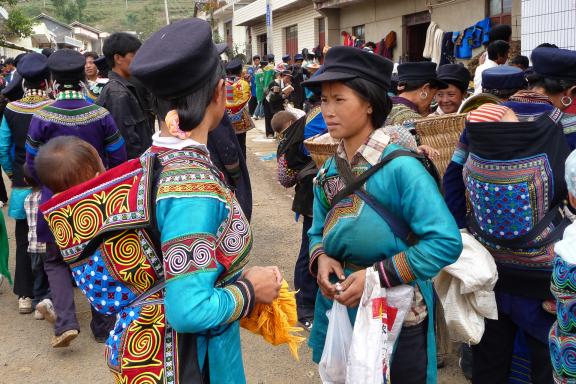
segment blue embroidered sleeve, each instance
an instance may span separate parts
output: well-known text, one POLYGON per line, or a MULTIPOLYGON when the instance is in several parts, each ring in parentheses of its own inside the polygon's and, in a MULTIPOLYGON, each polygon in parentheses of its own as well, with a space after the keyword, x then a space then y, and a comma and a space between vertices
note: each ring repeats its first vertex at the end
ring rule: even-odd
POLYGON ((127 153, 124 139, 117 127, 114 120, 109 113, 103 120, 105 135, 105 149, 108 155, 110 169, 126 161, 127 159, 127 153))
POLYGON ((10 129, 8 125, 5 117, 3 117, 0 127, 0 164, 2 168, 8 176, 11 176, 13 171, 12 167, 13 155, 12 156, 13 144, 12 135, 10 129))
POLYGON ((157 206, 157 220, 161 235, 162 249, 166 282, 165 295, 166 316, 169 322, 178 332, 197 333, 234 321, 249 314, 254 304, 253 288, 248 281, 241 279, 232 284, 222 288, 214 286, 226 268, 217 260, 220 229, 222 225, 230 214, 228 205, 223 201, 222 189, 216 182, 190 181, 166 188, 160 184, 157 206))
POLYGON ((435 184, 434 180, 417 160, 412 158, 398 158, 386 166, 392 169, 399 196, 402 217, 409 225, 418 242, 405 250, 376 264, 377 269, 380 273, 382 285, 387 287, 409 283, 417 279, 428 280, 435 276, 443 267, 456 261, 460 254, 462 249, 461 235, 435 184))

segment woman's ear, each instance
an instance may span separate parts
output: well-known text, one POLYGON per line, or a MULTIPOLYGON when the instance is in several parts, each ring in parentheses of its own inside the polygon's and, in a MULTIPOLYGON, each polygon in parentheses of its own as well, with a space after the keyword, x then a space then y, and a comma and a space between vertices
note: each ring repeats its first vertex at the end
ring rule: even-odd
POLYGON ((223 79, 220 79, 216 86, 212 101, 218 104, 222 102, 225 102, 226 94, 225 83, 223 79))

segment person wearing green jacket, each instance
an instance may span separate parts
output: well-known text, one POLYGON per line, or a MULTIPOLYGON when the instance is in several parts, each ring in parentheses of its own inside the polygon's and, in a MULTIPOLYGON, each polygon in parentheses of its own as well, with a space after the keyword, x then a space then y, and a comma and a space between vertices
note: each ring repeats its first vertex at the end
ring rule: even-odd
POLYGON ((260 66, 254 75, 255 77, 255 92, 257 103, 256 109, 255 109, 253 117, 254 120, 260 119, 264 117, 264 110, 263 103, 265 95, 264 96, 265 82, 265 74, 263 69, 267 64, 266 60, 265 62, 261 62, 260 66))

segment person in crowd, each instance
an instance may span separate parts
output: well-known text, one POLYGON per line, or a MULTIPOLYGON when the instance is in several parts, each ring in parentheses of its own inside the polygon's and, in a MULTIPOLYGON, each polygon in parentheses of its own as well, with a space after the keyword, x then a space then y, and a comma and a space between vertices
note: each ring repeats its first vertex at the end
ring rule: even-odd
POLYGON ((430 113, 430 105, 438 90, 447 88, 448 84, 443 81, 438 79, 436 71, 436 64, 429 62, 411 62, 398 65, 398 96, 392 98, 393 106, 385 121, 385 125, 400 125, 405 123, 409 123, 426 116, 430 113))
POLYGON ((303 63, 304 57, 300 54, 296 54, 294 58, 294 64, 292 67, 292 83, 294 90, 291 95, 291 99, 293 103, 295 108, 302 110, 304 109, 305 93, 304 88, 301 83, 312 76, 308 69, 303 68, 303 63))
POLYGON ((96 66, 98 75, 96 80, 93 85, 89 87, 88 93, 88 97, 96 102, 102 91, 105 86, 109 81, 108 77, 109 69, 105 56, 101 56, 94 60, 94 65, 96 66))
POLYGON ((288 100, 294 89, 292 85, 292 72, 287 70, 278 74, 278 78, 268 86, 268 96, 267 96, 272 116, 280 111, 284 110, 284 103, 288 100))
POLYGON ((85 71, 86 77, 87 82, 89 87, 94 84, 98 77, 98 70, 96 64, 95 66, 95 61, 98 57, 98 53, 90 51, 83 54, 86 59, 85 71))
POLYGON ((487 58, 483 64, 479 65, 476 69, 474 77, 474 94, 478 94, 483 92, 482 73, 487 69, 503 65, 507 62, 510 48, 510 44, 505 41, 501 40, 497 40, 488 44, 487 53, 487 58))
POLYGON ((213 383, 245 383, 240 342, 239 320, 250 313, 255 303, 269 303, 279 295, 281 276, 277 267, 256 267, 244 269, 251 248, 252 238, 249 224, 232 192, 214 169, 206 147, 209 132, 220 124, 225 113, 225 69, 219 58, 219 52, 212 40, 211 26, 205 21, 192 18, 178 21, 161 29, 146 40, 132 62, 132 74, 148 87, 157 98, 158 117, 165 121, 160 132, 153 135, 153 151, 162 164, 155 204, 157 227, 160 234, 165 276, 164 305, 167 320, 175 331, 180 340, 176 358, 177 366, 173 371, 179 382, 201 382, 203 377, 213 383), (184 268, 176 261, 181 258, 194 261, 186 263, 184 268), (196 220, 190 220, 190 212, 195 212, 196 220), (204 263, 200 274, 199 263, 204 263), (190 67, 190 62, 199 63, 190 67), (169 49, 176 46, 181 49, 169 49))
POLYGON ((513 66, 525 71, 530 67, 530 63, 528 57, 522 55, 518 55, 515 57, 511 59, 513 60, 510 60, 510 66, 513 66))
POLYGON ((283 56, 282 57, 282 62, 288 67, 292 65, 292 59, 291 55, 287 54, 283 56))
POLYGON ((271 106, 269 100, 269 88, 271 84, 275 81, 276 74, 275 69, 275 65, 274 60, 275 58, 273 54, 267 54, 267 65, 263 69, 263 79, 264 81, 263 86, 264 94, 263 105, 263 109, 265 120, 265 129, 266 135, 269 139, 274 136, 274 133, 271 126, 271 120, 274 114, 272 111, 271 106))
POLYGON ((229 62, 226 66, 227 77, 226 82, 226 111, 229 119, 234 129, 241 147, 244 158, 246 158, 246 132, 255 126, 251 118, 247 107, 251 97, 250 85, 240 76, 242 72, 242 62, 236 59, 229 62))
POLYGON ((260 65, 261 59, 259 55, 254 55, 252 58, 252 65, 248 66, 247 73, 250 79, 250 87, 252 96, 249 103, 249 112, 251 116, 256 117, 256 109, 258 105, 258 100, 256 94, 257 94, 256 89, 256 72, 260 69, 260 65))
POLYGON ((412 283, 416 286, 412 308, 404 321, 391 366, 391 381, 402 383, 436 383, 436 352, 434 334, 434 303, 432 286, 430 280, 443 266, 453 263, 459 256, 462 249, 460 233, 442 198, 434 180, 419 161, 407 156, 401 156, 389 162, 369 179, 365 185, 365 191, 394 214, 397 219, 407 223, 419 241, 414 244, 392 230, 387 221, 368 206, 355 194, 339 201, 333 201, 337 193, 363 172, 379 163, 382 159, 401 148, 389 143, 390 138, 381 128, 393 105, 386 92, 389 87, 393 64, 388 59, 351 47, 333 47, 326 56, 323 73, 313 80, 306 81, 305 86, 322 84, 322 112, 331 136, 341 141, 335 156, 328 160, 319 172, 314 188, 314 210, 312 226, 308 234, 310 239, 310 270, 317 278, 320 288, 316 301, 314 323, 309 341, 315 363, 319 361, 323 350, 328 324, 327 311, 335 300, 348 307, 350 320, 354 322, 356 312, 364 287, 366 268, 374 267, 378 271, 383 288, 412 283), (356 240, 360 237, 368 240, 360 243, 356 240), (380 228, 379 233, 373 233, 373 228, 380 228))
POLYGON ((255 73, 254 77, 255 81, 255 89, 256 93, 252 95, 255 95, 257 103, 256 108, 252 116, 254 120, 261 119, 265 117, 264 111, 265 91, 266 88, 265 83, 265 74, 263 69, 269 64, 265 61, 261 61, 259 68, 255 69, 255 73))
POLYGON ((289 112, 285 111, 280 111, 273 116, 272 123, 272 127, 276 135, 276 137, 282 140, 285 134, 287 129, 297 120, 295 115, 289 112))
POLYGON ((494 95, 504 102, 517 93, 517 92, 526 88, 527 84, 524 73, 521 69, 513 66, 500 66, 486 69, 482 74, 482 92, 494 95))
POLYGON ((28 228, 27 238, 28 242, 27 252, 30 260, 34 277, 33 290, 33 297, 34 317, 38 320, 46 320, 54 325, 57 316, 50 296, 48 278, 44 270, 44 261, 46 257, 46 243, 37 240, 37 223, 41 193, 40 185, 36 181, 30 174, 27 168, 23 168, 26 182, 33 190, 25 197, 24 206, 28 228))
POLYGON ((473 57, 469 62, 467 66, 471 74, 475 74, 476 68, 480 65, 484 64, 486 60, 488 55, 487 48, 489 44, 495 41, 500 40, 504 41, 510 44, 512 36, 512 29, 510 25, 506 24, 500 24, 492 27, 488 33, 488 39, 483 43, 484 51, 473 57))
POLYGON ((468 114, 465 133, 468 141, 469 155, 464 165, 463 178, 471 208, 466 227, 492 254, 498 268, 499 279, 495 289, 499 320, 487 320, 484 334, 480 343, 473 347, 473 383, 506 382, 509 374, 517 330, 523 330, 531 360, 533 383, 552 383, 552 374, 547 345, 548 332, 555 318, 546 309, 546 303, 550 301, 550 274, 552 266, 554 244, 561 236, 566 224, 561 210, 566 194, 563 167, 570 150, 566 139, 559 127, 560 115, 554 111, 532 116, 523 122, 505 102, 501 105, 485 104, 468 114))
MULTIPOLYGON (((51 104, 46 91, 50 77, 46 56, 38 53, 29 53, 19 62, 18 74, 23 77, 25 93, 21 99, 8 103, 5 109, 0 128, 0 160, 2 167, 12 181, 9 215, 15 220, 16 262, 14 285, 13 289, 18 298, 20 313, 27 314, 34 311, 34 306, 40 301, 35 296, 33 291, 35 278, 30 257, 28 253, 28 227, 24 205, 24 200, 30 192, 30 188, 24 178, 24 166, 26 158, 26 151, 25 146, 30 122, 34 113, 51 104)), ((45 272, 41 271, 36 277, 42 279, 45 272)))
POLYGON ((48 58, 56 51, 52 48, 44 48, 43 50, 42 48, 41 54, 42 54, 48 58))
POLYGON ((447 88, 438 90, 435 96, 438 107, 435 112, 436 115, 442 115, 452 113, 456 113, 459 109, 461 104, 467 97, 469 84, 471 77, 467 68, 460 64, 446 64, 438 67, 438 79, 448 84, 447 88))
POLYGON ((138 91, 135 86, 130 80, 131 75, 130 64, 141 43, 138 38, 128 33, 119 32, 111 35, 104 41, 103 52, 108 65, 112 69, 109 73, 109 82, 103 89, 97 100, 97 104, 107 109, 112 116, 126 143, 126 148, 129 159, 139 157, 151 144, 151 135, 153 131, 149 118, 144 110, 145 100, 141 100, 138 91))
MULTIPOLYGON (((105 166, 109 168, 120 164, 126 160, 126 149, 124 141, 111 115, 106 109, 86 101, 82 92, 82 85, 85 80, 85 59, 79 52, 69 49, 60 49, 49 57, 48 65, 57 95, 54 103, 37 111, 31 119, 26 144, 26 165, 32 175, 36 177, 35 168, 40 164, 34 162, 40 147, 54 137, 67 135, 76 136, 86 141, 96 148, 105 166)), ((69 270, 42 215, 39 213, 37 225, 37 241, 46 242, 46 256, 44 268, 48 277, 54 306, 57 316, 52 346, 56 348, 68 346, 77 336, 80 328, 76 316, 74 302, 74 294, 69 270)), ((104 342, 111 328, 115 319, 104 317, 93 310, 91 325, 92 333, 97 341, 104 342)), ((42 192, 41 203, 47 201, 53 193, 44 186, 42 192)), ((59 168, 55 175, 60 175, 64 172, 59 168)))
POLYGON ((210 132, 208 136, 208 148, 211 160, 218 168, 222 173, 227 186, 233 190, 245 216, 250 222, 252 215, 252 189, 246 159, 243 155, 242 149, 237 136, 228 117, 225 115, 218 127, 210 132))
POLYGON ((4 77, 7 84, 9 84, 14 79, 14 75, 16 71, 16 66, 15 59, 13 58, 7 58, 4 63, 4 71, 5 75, 4 77))

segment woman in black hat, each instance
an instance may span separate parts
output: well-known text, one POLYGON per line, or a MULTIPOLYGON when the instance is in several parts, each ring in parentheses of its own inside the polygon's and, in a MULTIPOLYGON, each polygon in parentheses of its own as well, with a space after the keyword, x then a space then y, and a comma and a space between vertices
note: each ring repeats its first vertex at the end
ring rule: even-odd
POLYGON ((381 286, 387 288, 408 284, 415 286, 415 290, 406 294, 412 306, 405 319, 396 345, 390 372, 392 382, 407 384, 416 383, 436 383, 436 353, 434 333, 434 315, 433 292, 430 280, 442 267, 456 261, 462 249, 461 238, 456 225, 441 196, 433 179, 419 161, 393 143, 382 126, 391 108, 391 102, 387 95, 393 65, 388 59, 351 47, 334 47, 327 53, 324 73, 304 83, 305 86, 322 85, 322 112, 331 137, 341 140, 336 155, 328 160, 319 171, 314 187, 313 223, 309 232, 310 250, 310 271, 316 276, 321 291, 316 298, 314 323, 309 342, 313 352, 313 361, 319 362, 323 352, 328 325, 327 311, 332 307, 334 300, 348 307, 349 319, 354 322, 368 270, 372 273, 378 273, 381 286), (408 231, 418 238, 417 243, 408 240, 408 231), (364 185, 361 193, 353 188, 364 185))
POLYGON ((444 81, 438 79, 436 72, 436 64, 431 62, 411 62, 398 65, 398 74, 399 78, 398 87, 398 96, 392 98, 393 106, 385 122, 386 125, 398 125, 420 119, 426 116, 430 113, 430 105, 437 91, 449 87, 444 81))
POLYGON ((438 104, 438 107, 435 112, 436 115, 440 115, 452 113, 456 113, 464 100, 468 94, 467 92, 471 76, 468 70, 462 64, 448 64, 438 67, 438 79, 444 81, 448 86, 447 88, 439 90, 435 95, 435 99, 438 104))
MULTIPOLYGON (((158 344, 163 347, 164 365, 153 368, 144 360, 122 366, 122 374, 129 381, 143 372, 166 375, 175 374, 180 383, 245 383, 240 342, 239 320, 249 314, 256 303, 269 303, 278 296, 282 277, 277 267, 253 267, 245 270, 252 244, 250 226, 236 198, 211 160, 207 148, 208 134, 220 124, 225 112, 226 102, 225 71, 219 56, 221 49, 214 45, 209 24, 199 19, 191 18, 171 24, 152 35, 137 52, 131 65, 132 75, 144 84, 156 97, 156 113, 162 121, 161 131, 153 136, 153 145, 149 153, 158 159, 161 167, 155 198, 156 226, 160 234, 165 283, 163 300, 166 319, 172 328, 162 330, 158 344), (168 343, 177 341, 178 348, 172 348, 168 343)), ((112 352, 119 348, 119 355, 129 356, 132 351, 115 340, 110 345, 112 352)))

